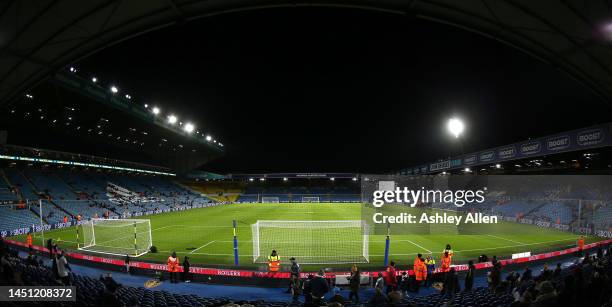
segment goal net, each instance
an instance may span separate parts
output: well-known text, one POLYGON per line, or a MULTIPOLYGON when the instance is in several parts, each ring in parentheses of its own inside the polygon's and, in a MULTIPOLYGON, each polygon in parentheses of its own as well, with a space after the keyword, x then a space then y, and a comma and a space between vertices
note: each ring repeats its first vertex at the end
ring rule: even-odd
POLYGON ((136 257, 146 254, 152 245, 152 241, 150 220, 146 219, 91 219, 90 221, 84 222, 81 226, 82 240, 79 240, 79 250, 105 254, 120 255, 124 256, 128 255, 136 257))
POLYGON ((276 250, 283 259, 294 257, 299 263, 308 264, 366 263, 369 261, 369 226, 362 220, 310 221, 278 221, 261 220, 252 225, 253 249, 253 262, 258 263, 265 263, 272 250, 276 250))
POLYGON ((303 198, 302 196, 302 202, 307 203, 318 203, 319 201, 319 197, 308 197, 304 196, 303 198))
POLYGON ((279 197, 268 197, 262 196, 261 198, 261 202, 264 203, 279 203, 279 197))

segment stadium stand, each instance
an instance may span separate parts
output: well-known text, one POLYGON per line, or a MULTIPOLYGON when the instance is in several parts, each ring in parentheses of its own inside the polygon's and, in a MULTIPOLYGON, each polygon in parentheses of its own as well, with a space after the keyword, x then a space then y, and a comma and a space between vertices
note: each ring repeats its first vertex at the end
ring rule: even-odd
POLYGON ((39 216, 37 216, 31 211, 27 209, 17 209, 5 206, 0 206, 0 225, 2 225, 3 230, 15 229, 30 226, 34 224, 40 224, 39 216))
MULTIPOLYGON (((446 290, 424 295, 412 293, 407 296, 398 291, 391 292, 389 296, 381 294, 376 301, 376 295, 370 301, 369 306, 515 306, 610 306, 612 292, 608 291, 611 285, 606 281, 612 272, 612 251, 609 247, 606 251, 599 249, 596 255, 588 255, 582 259, 578 257, 569 267, 553 271, 545 268, 538 274, 519 274, 515 272, 506 275, 505 279, 497 284, 491 284, 487 287, 477 287, 472 290, 461 290, 462 281, 458 289, 452 293, 446 290)), ((121 285, 102 278, 97 279, 70 272, 70 283, 76 287, 77 298, 80 306, 100 306, 101 302, 129 306, 155 307, 160 306, 199 306, 250 305, 258 307, 273 307, 302 306, 300 301, 277 302, 261 300, 240 300, 229 297, 204 297, 193 294, 181 294, 121 285)), ((57 286, 62 284, 53 271, 53 267, 35 259, 25 259, 18 252, 0 242, 0 260, 3 279, 0 280, 0 285, 36 285, 57 286)), ((364 302, 357 303, 347 301, 344 306, 354 307, 363 306, 364 302)), ((4 306, 20 306, 14 303, 8 303, 4 306)), ((332 305, 323 301, 317 305, 332 305)), ((44 306, 56 306, 47 302, 44 306)))

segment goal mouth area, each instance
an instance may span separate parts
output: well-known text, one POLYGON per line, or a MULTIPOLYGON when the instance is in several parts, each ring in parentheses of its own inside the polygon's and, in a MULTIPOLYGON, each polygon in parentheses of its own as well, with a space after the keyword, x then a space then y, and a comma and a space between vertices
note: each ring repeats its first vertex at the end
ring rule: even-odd
POLYGON ((369 263, 369 225, 363 220, 338 220, 316 221, 292 220, 259 220, 251 225, 253 241, 253 263, 268 263, 268 256, 273 250, 277 250, 282 262, 294 257, 300 264, 336 264, 369 263))
POLYGON ((122 257, 128 256, 133 257, 139 257, 149 253, 152 243, 151 225, 149 219, 91 219, 81 224, 77 229, 78 233, 78 245, 77 250, 90 253, 119 256, 122 257))

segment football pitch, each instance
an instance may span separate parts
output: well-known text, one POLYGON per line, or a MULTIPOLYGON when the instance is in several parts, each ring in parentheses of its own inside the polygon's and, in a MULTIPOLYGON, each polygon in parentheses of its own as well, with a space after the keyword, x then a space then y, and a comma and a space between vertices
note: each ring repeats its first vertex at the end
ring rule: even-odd
MULTIPOLYGON (((144 255, 138 258, 145 261, 164 262, 170 253, 175 251, 181 259, 185 256, 189 256, 193 265, 208 266, 234 267, 232 220, 237 220, 237 233, 240 268, 263 269, 265 265, 253 263, 253 242, 251 226, 259 220, 284 220, 307 221, 344 220, 360 220, 362 216, 362 205, 357 203, 337 204, 316 203, 266 204, 233 204, 139 217, 150 220, 153 245, 157 247, 158 252, 144 255)), ((451 244, 455 254, 453 263, 465 263, 471 259, 476 259, 483 253, 489 256, 497 255, 500 259, 509 258, 511 254, 528 251, 534 254, 575 246, 578 237, 574 234, 528 225, 504 222, 498 224, 483 226, 467 234, 432 233, 392 234, 389 259, 395 262, 400 268, 410 266, 416 254, 432 254, 438 263, 442 251, 447 243, 451 244)), ((382 234, 369 235, 369 263, 360 264, 363 267, 379 267, 383 264, 386 236, 382 234)), ((77 233, 75 227, 44 232, 45 239, 52 238, 62 248, 73 250, 77 248, 77 233)), ((314 269, 322 267, 347 268, 348 264, 306 265, 304 269, 314 269)), ((36 234, 34 244, 41 245, 40 234, 36 234)), ((596 237, 587 237, 587 244, 601 239, 596 237)), ((104 245, 104 240, 114 240, 110 238, 99 238, 97 244, 104 245)), ((299 242, 300 237, 286 238, 292 242, 299 242)), ((329 240, 329 236, 321 235, 317 240, 329 240)), ((278 253, 283 257, 283 249, 279 246, 278 253)), ((17 240, 25 241, 25 237, 21 236, 17 240)))

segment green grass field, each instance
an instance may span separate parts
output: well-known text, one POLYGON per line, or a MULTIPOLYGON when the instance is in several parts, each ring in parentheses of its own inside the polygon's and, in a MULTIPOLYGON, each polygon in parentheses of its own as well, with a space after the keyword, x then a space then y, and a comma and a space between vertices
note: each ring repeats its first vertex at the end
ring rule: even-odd
MULTIPOLYGON (((193 264, 211 266, 215 265, 229 267, 233 265, 232 220, 236 219, 238 223, 237 234, 239 243, 240 265, 245 268, 261 268, 262 264, 253 264, 251 225, 258 220, 361 220, 361 204, 332 204, 316 203, 301 204, 243 204, 227 205, 141 217, 150 220, 151 224, 153 243, 158 249, 158 253, 143 255, 140 259, 150 261, 163 262, 173 250, 181 257, 189 255, 193 264)), ((428 233, 418 232, 401 235, 392 234, 391 239, 390 258, 402 267, 410 265, 417 253, 427 254, 432 253, 437 261, 446 244, 450 242, 455 252, 454 263, 464 263, 484 253, 489 256, 496 255, 501 258, 509 258, 512 253, 529 251, 533 254, 575 246, 577 235, 528 225, 500 222, 500 224, 482 226, 479 231, 473 228, 470 234, 428 233)), ((370 262, 361 267, 379 267, 383 264, 385 239, 385 235, 370 235, 369 246, 370 262)), ((76 232, 74 227, 46 232, 44 238, 54 238, 62 248, 76 249, 76 232)), ((349 265, 325 265, 327 267, 343 268, 349 265)), ((304 269, 314 269, 324 265, 309 265, 304 269)), ((35 244, 40 244, 40 233, 35 238, 35 244)), ((590 237, 587 242, 596 241, 600 238, 590 237)), ((279 248, 279 255, 283 256, 283 250, 279 248)), ((24 237, 17 237, 18 240, 25 241, 24 237)), ((314 239, 327 240, 323 237, 314 239)))

